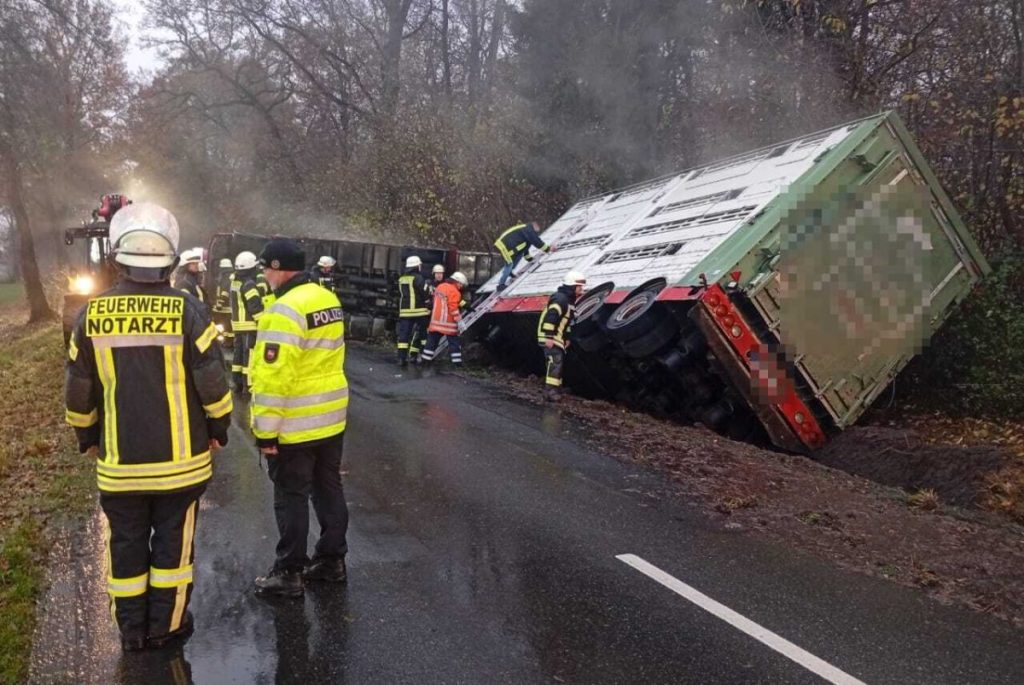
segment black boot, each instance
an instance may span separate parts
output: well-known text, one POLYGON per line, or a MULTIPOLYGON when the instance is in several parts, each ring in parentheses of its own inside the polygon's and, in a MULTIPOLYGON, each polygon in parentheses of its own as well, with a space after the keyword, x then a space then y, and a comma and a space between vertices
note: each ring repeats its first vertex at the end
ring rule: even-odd
POLYGON ((257 577, 254 582, 254 591, 259 596, 271 596, 299 598, 304 594, 304 585, 301 571, 285 570, 273 570, 267 576, 257 577))
POLYGON ((345 582, 347 578, 347 572, 344 558, 321 558, 319 559, 314 559, 310 565, 306 567, 303 573, 304 579, 308 581, 321 581, 339 583, 345 582))
POLYGON ((544 399, 549 402, 558 403, 561 399, 561 394, 559 390, 554 387, 549 386, 545 388, 544 395, 544 399))
POLYGON ((193 618, 191 612, 187 612, 181 626, 176 630, 160 636, 149 636, 146 641, 146 646, 151 649, 159 649, 184 643, 193 634, 194 630, 193 618))

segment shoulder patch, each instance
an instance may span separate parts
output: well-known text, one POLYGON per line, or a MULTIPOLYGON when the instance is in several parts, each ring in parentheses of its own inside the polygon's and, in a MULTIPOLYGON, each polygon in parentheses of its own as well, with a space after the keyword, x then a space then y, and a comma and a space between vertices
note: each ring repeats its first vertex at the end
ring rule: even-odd
POLYGON ((333 307, 309 313, 306 315, 307 329, 313 329, 335 323, 344 321, 344 315, 341 307, 333 307))
POLYGON ((266 343, 264 350, 264 361, 267 363, 275 363, 279 357, 280 344, 275 343, 266 343))

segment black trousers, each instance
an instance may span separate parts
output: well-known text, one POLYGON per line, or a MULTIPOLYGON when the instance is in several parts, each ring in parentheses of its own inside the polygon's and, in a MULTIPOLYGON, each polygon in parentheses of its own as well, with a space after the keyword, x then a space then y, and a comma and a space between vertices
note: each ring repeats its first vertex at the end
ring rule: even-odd
POLYGON ((554 388, 561 387, 564 363, 565 352, 561 348, 557 347, 544 348, 544 353, 546 365, 545 385, 549 388, 554 388))
POLYGON ((175 493, 147 495, 101 493, 100 503, 108 522, 108 588, 114 616, 121 634, 126 638, 159 637, 182 627, 191 595, 193 579, 194 540, 199 500, 205 485, 175 493))
POLYGON ((232 368, 235 390, 244 390, 249 386, 248 371, 251 353, 256 341, 256 331, 240 331, 235 333, 232 361, 232 368))
POLYGON ((423 348, 426 338, 429 315, 420 317, 407 317, 399 319, 397 334, 397 345, 398 357, 400 361, 406 360, 409 354, 415 357, 423 348))
POLYGON ((311 498, 320 530, 313 558, 343 558, 347 551, 346 538, 348 511, 341 480, 341 461, 343 450, 343 434, 327 442, 310 447, 280 449, 279 454, 268 458, 269 475, 274 485, 274 511, 280 538, 276 550, 275 570, 300 570, 310 562, 306 552, 309 527, 309 502, 311 498))

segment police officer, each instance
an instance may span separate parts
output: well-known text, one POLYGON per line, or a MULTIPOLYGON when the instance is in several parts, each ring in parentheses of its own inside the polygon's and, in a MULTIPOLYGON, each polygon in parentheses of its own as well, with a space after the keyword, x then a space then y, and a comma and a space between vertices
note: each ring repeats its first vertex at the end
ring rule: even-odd
POLYGON ((276 560, 269 574, 255 579, 256 594, 298 597, 304 593, 304 581, 343 582, 346 578, 345 558, 348 515, 340 473, 349 391, 344 371, 344 323, 340 302, 333 293, 311 282, 304 268, 304 252, 296 242, 278 237, 267 244, 259 258, 277 300, 260 321, 253 361, 252 427, 260 450, 267 457, 270 477, 274 484, 274 510, 280 537, 276 549, 276 560), (310 496, 321 530, 311 562, 307 554, 310 496))
POLYGON ((551 296, 538 321, 538 343, 543 348, 546 365, 545 388, 545 399, 556 402, 560 399, 565 352, 569 345, 568 337, 575 313, 575 305, 582 294, 586 283, 585 275, 577 271, 569 271, 565 276, 562 284, 551 296))
POLYGON ((429 303, 431 299, 431 293, 421 272, 422 260, 417 256, 411 256, 406 259, 405 266, 406 270, 399 278, 399 319, 397 335, 397 360, 400 365, 405 366, 410 355, 416 362, 426 335, 430 317, 429 303))
POLYGON ((173 287, 186 291, 205 305, 205 296, 202 286, 202 275, 206 270, 206 266, 203 260, 202 248, 195 248, 181 252, 178 275, 173 287))
POLYGON ((454 272, 451 277, 438 286, 434 294, 433 307, 428 328, 428 334, 426 346, 423 352, 423 361, 432 362, 442 338, 447 340, 451 360, 454 366, 461 367, 463 362, 460 333, 458 324, 461 318, 460 306, 463 301, 462 292, 468 285, 468 279, 460 272, 454 272))
POLYGON ((236 256, 234 264, 235 270, 231 286, 231 306, 232 328, 235 337, 232 361, 232 372, 235 390, 244 394, 248 392, 249 362, 252 348, 255 343, 257 322, 263 313, 263 294, 257 285, 258 260, 253 252, 243 251, 236 256))
POLYGON ((535 222, 520 223, 505 230, 497 239, 494 244, 505 261, 505 266, 502 270, 497 288, 499 292, 504 290, 510 277, 514 279, 513 273, 520 260, 524 259, 528 262, 532 261, 529 251, 531 246, 544 252, 549 252, 552 248, 539 237, 539 225, 535 222))
POLYGON ((117 286, 90 300, 77 321, 70 338, 65 382, 66 420, 75 428, 80 450, 96 456, 100 503, 109 524, 107 586, 124 651, 161 647, 189 637, 193 626, 188 608, 193 582, 193 547, 199 499, 211 476, 211 453, 227 443, 232 399, 224 378, 216 330, 198 299, 170 286, 170 276, 177 261, 178 226, 174 217, 160 206, 138 202, 119 211, 111 222, 109 236, 115 261, 122 277, 117 286))

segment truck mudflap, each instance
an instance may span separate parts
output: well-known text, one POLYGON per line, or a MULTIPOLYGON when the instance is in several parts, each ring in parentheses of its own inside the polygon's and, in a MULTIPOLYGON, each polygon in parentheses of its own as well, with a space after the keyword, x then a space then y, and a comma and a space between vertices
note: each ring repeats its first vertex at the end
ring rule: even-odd
POLYGON ((793 381, 787 376, 783 362, 778 359, 778 354, 756 336, 749 324, 720 285, 716 284, 709 287, 699 298, 699 304, 691 310, 691 316, 705 337, 709 347, 731 382, 763 424, 774 444, 794 452, 806 452, 823 446, 827 439, 823 429, 810 409, 798 395, 793 381))

